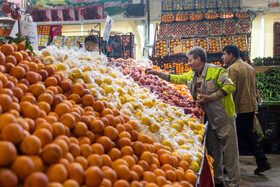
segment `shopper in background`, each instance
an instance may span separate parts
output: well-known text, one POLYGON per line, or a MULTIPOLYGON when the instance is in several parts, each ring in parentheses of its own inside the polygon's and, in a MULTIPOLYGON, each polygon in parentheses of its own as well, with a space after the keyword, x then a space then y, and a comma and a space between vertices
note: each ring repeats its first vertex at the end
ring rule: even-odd
POLYGON ((85 46, 86 50, 92 52, 92 51, 99 52, 99 42, 97 37, 93 35, 90 35, 86 37, 85 40, 85 46))
POLYGON ((224 163, 227 171, 229 180, 226 182, 228 186, 238 186, 240 178, 239 167, 239 162, 235 122, 235 109, 231 93, 235 91, 235 87, 233 83, 229 78, 225 70, 219 66, 206 63, 207 59, 207 55, 203 48, 199 47, 195 47, 188 52, 188 63, 192 70, 185 74, 181 75, 167 74, 151 69, 147 69, 145 73, 157 75, 161 78, 167 81, 178 84, 187 84, 190 91, 195 101, 201 106, 202 106, 206 113, 206 118, 208 119, 209 123, 206 139, 206 143, 208 152, 215 160, 213 164, 214 170, 215 186, 224 186, 223 178, 222 163, 224 163))
POLYGON ((235 85, 237 89, 233 93, 233 97, 235 105, 237 116, 236 121, 238 140, 239 146, 242 146, 242 142, 246 144, 249 150, 255 158, 258 168, 253 172, 256 174, 266 171, 272 168, 271 164, 268 161, 258 141, 257 136, 253 131, 253 123, 255 112, 257 109, 257 88, 256 75, 253 67, 252 67, 240 59, 240 53, 238 47, 234 45, 227 45, 223 50, 223 55, 222 57, 225 64, 230 65, 227 69, 228 74, 231 79, 235 85))

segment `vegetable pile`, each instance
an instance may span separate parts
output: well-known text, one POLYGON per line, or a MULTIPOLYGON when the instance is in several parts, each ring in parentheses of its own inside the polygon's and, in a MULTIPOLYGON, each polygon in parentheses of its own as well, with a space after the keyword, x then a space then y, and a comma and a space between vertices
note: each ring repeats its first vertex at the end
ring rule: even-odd
POLYGON ((267 71, 263 73, 257 73, 256 77, 257 79, 257 85, 261 96, 263 101, 267 102, 274 101, 280 101, 280 92, 279 94, 280 86, 280 69, 278 68, 272 68, 267 71))

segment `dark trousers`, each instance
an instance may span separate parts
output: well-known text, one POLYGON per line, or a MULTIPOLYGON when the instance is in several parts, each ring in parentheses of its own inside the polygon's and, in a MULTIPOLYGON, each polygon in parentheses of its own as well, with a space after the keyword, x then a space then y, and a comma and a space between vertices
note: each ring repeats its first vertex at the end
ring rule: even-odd
POLYGON ((245 143, 246 148, 250 151, 255 158, 256 160, 257 165, 260 166, 265 163, 267 159, 257 139, 257 135, 254 133, 253 132, 253 125, 254 113, 256 112, 252 112, 248 113, 243 113, 237 114, 236 122, 237 134, 238 138, 238 142, 239 148, 245 147, 244 146, 245 143))

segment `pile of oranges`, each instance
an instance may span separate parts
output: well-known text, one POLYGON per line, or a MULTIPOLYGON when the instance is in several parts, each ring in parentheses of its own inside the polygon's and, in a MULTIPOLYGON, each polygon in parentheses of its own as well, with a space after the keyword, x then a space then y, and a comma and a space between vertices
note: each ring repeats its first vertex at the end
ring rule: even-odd
POLYGON ((172 155, 169 147, 154 142, 153 138, 138 132, 138 122, 130 119, 128 115, 123 115, 108 102, 98 100, 92 96, 86 84, 82 83, 74 83, 64 76, 66 72, 58 71, 54 65, 45 65, 31 53, 26 51, 24 43, 16 44, 2 44, 0 51, 0 160, 0 186, 11 187, 20 185, 32 187, 88 186, 92 187, 101 186, 127 187, 131 186, 135 187, 142 186, 150 187, 157 186, 192 186, 196 184, 197 178, 193 170, 189 169, 189 162, 184 160, 179 155, 172 155))

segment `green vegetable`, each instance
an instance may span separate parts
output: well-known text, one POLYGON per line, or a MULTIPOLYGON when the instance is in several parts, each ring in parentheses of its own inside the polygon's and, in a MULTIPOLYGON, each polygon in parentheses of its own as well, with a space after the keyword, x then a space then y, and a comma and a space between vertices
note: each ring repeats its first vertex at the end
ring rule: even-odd
POLYGON ((257 81, 257 85, 261 96, 263 101, 266 102, 270 102, 270 101, 274 102, 276 101, 280 101, 280 69, 278 68, 270 68, 270 69, 263 73, 257 73, 256 75, 257 81))

